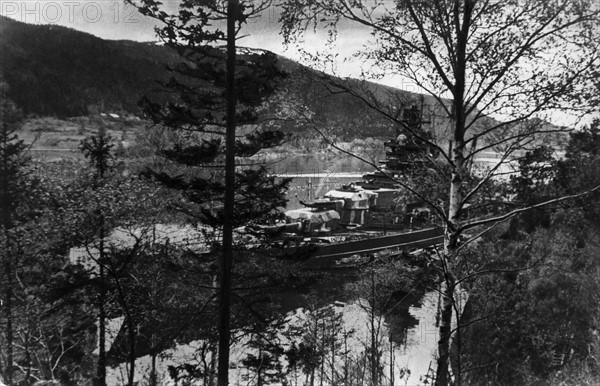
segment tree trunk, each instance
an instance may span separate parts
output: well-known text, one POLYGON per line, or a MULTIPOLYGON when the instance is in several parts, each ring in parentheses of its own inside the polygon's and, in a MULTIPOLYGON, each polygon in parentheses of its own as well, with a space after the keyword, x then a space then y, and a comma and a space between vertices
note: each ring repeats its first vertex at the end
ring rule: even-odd
POLYGON ((99 236, 99 286, 100 284, 98 299, 98 322, 99 326, 98 333, 98 339, 99 349, 97 366, 96 377, 94 381, 94 386, 105 386, 106 384, 106 333, 106 312, 105 308, 106 298, 105 273, 104 260, 104 222, 101 220, 99 236))
POLYGON ((31 356, 30 337, 29 332, 24 332, 23 342, 25 354, 25 360, 27 365, 26 367, 27 369, 25 375, 25 382, 26 384, 30 384, 34 383, 31 376, 32 368, 32 360, 31 356))
POLYGON ((6 254, 7 252, 5 267, 6 280, 4 314, 5 312, 6 324, 5 336, 6 342, 6 381, 8 386, 13 386, 13 328, 12 291, 12 268, 11 259, 8 242, 8 235, 6 235, 6 254))
MULTIPOLYGON (((106 293, 104 257, 105 220, 102 213, 100 213, 99 224, 99 283, 100 283, 98 304, 99 310, 99 316, 98 320, 99 324, 99 354, 97 368, 97 378, 94 383, 94 386, 106 386, 106 352, 105 348, 106 336, 106 293)), ((104 167, 106 160, 107 154, 101 151, 99 161, 97 165, 98 176, 100 180, 104 179, 105 170, 104 167)), ((101 132, 99 128, 99 136, 101 136, 101 132)))
MULTIPOLYGON (((445 386, 449 384, 449 370, 451 327, 453 314, 455 283, 454 268, 459 235, 458 230, 458 218, 460 214, 460 206, 462 198, 461 193, 461 187, 465 175, 464 166, 464 141, 460 138, 456 138, 455 147, 452 156, 452 160, 454 164, 454 169, 452 175, 449 203, 448 218, 444 243, 444 249, 440 268, 443 280, 442 285, 442 307, 439 330, 438 355, 435 386, 445 386)), ((462 124, 464 128, 464 117, 457 113, 457 117, 461 119, 462 123, 457 122, 457 125, 462 124)))
POLYGON ((157 386, 157 382, 156 363, 156 356, 158 355, 154 351, 151 355, 151 364, 150 383, 149 381, 150 386, 157 386))
POLYGON ((113 271, 112 277, 113 277, 117 291, 118 298, 122 308, 125 313, 125 322, 127 326, 129 350, 128 355, 129 364, 128 379, 128 386, 134 386, 135 365, 136 355, 135 350, 136 336, 132 314, 127 302, 126 297, 118 277, 113 271))
POLYGON ((376 328, 376 314, 376 303, 375 294, 376 290, 375 277, 375 273, 373 269, 371 272, 371 306, 370 310, 371 346, 371 355, 370 359, 371 365, 371 385, 376 386, 379 384, 378 359, 378 328, 376 328))
MULTIPOLYGON (((257 369, 257 386, 263 386, 262 375, 262 364, 259 364, 258 368, 257 369)), ((259 347, 259 351, 258 356, 259 360, 262 360, 262 347, 259 347)))
POLYGON ((348 372, 350 364, 349 361, 348 337, 348 335, 349 335, 346 330, 346 326, 344 324, 344 362, 345 360, 344 367, 344 385, 348 385, 349 374, 348 372))
POLYGON ((210 370, 208 378, 208 384, 209 386, 213 386, 214 384, 215 377, 216 373, 215 369, 216 367, 218 351, 213 341, 210 346, 211 356, 209 367, 210 365, 210 370))
POLYGON ((325 369, 324 370, 325 360, 325 354, 326 340, 325 342, 326 336, 325 337, 326 330, 325 318, 324 316, 321 322, 321 333, 322 333, 320 341, 321 341, 321 353, 320 374, 320 381, 319 386, 323 386, 325 369))
POLYGON ((130 321, 128 325, 129 334, 129 357, 130 367, 128 377, 128 386, 134 386, 135 363, 136 359, 135 348, 135 332, 133 323, 130 321))
MULTIPOLYGON (((2 308, 6 321, 5 333, 6 349, 5 380, 8 386, 13 386, 13 333, 13 307, 12 302, 13 298, 12 277, 13 266, 11 261, 12 257, 10 242, 10 230, 12 221, 11 216, 9 183, 8 170, 10 159, 6 151, 4 151, 2 161, 2 170, 0 170, 0 197, 1 223, 4 239, 4 248, 5 258, 4 265, 5 275, 4 302, 2 308)), ((6 126, 2 125, 2 130, 6 130, 6 126)))
POLYGON ((454 285, 455 280, 451 274, 448 274, 444 284, 441 317, 439 330, 438 355, 436 376, 435 383, 436 386, 444 386, 449 384, 449 365, 450 349, 451 327, 452 318, 454 285))
POLYGON ((394 380, 395 382, 394 375, 394 351, 393 336, 390 328, 389 342, 390 340, 390 386, 394 386, 394 380))
POLYGON ((454 148, 450 154, 452 163, 452 170, 448 214, 444 244, 444 250, 442 258, 442 267, 444 283, 438 352, 438 356, 436 376, 436 386, 447 386, 449 381, 448 377, 450 345, 450 336, 455 284, 454 269, 459 233, 459 219, 462 202, 462 196, 461 189, 466 173, 464 154, 465 148, 466 109, 465 102, 466 72, 467 65, 466 54, 469 30, 474 3, 470 1, 465 1, 462 24, 459 19, 455 24, 456 32, 456 61, 454 73, 455 83, 452 90, 453 96, 454 133, 453 131, 454 148))
POLYGON ((332 319, 331 340, 331 386, 335 386, 336 382, 335 381, 335 340, 336 336, 335 329, 335 321, 336 320, 332 319))
MULTIPOLYGON (((125 309, 127 325, 128 334, 129 352, 129 363, 128 382, 128 386, 134 386, 135 365, 136 357, 135 349, 136 337, 135 328, 130 310, 126 303, 123 292, 119 284, 117 284, 119 295, 122 299, 124 309, 125 309)), ((115 280, 119 280, 115 278, 115 280)))
POLYGON ((236 113, 235 79, 236 43, 236 14, 239 8, 237 0, 229 0, 227 4, 227 31, 226 92, 227 103, 226 116, 225 185, 222 258, 221 263, 220 291, 219 295, 220 303, 218 331, 219 335, 218 380, 218 386, 228 386, 229 382, 228 372, 229 368, 230 322, 230 309, 232 278, 233 232, 234 201, 235 197, 234 187, 235 181, 235 149, 236 113))
MULTIPOLYGON (((154 330, 151 335, 151 369, 150 373, 149 386, 157 386, 156 360, 158 349, 159 343, 157 335, 154 330)), ((158 309, 157 300, 157 286, 153 286, 151 289, 151 293, 152 309, 153 311, 158 309)), ((153 224, 152 233, 152 254, 153 258, 156 258, 156 224, 153 224)), ((151 316, 151 322, 157 324, 156 319, 151 316)), ((158 280, 159 275, 155 276, 158 280)))

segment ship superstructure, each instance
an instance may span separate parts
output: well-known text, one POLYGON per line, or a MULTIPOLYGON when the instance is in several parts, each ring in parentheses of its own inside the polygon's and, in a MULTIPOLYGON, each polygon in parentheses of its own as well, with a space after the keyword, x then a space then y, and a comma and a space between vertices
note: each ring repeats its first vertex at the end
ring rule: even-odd
POLYGON ((430 135, 422 129, 422 119, 420 109, 415 106, 403 112, 405 129, 397 128, 396 135, 390 140, 385 142, 385 159, 379 162, 383 166, 373 173, 364 174, 363 179, 329 191, 318 199, 302 202, 304 208, 286 211, 286 229, 294 228, 296 233, 311 234, 332 232, 339 228, 354 229, 361 227, 390 230, 411 228, 430 219, 430 212, 426 205, 405 187, 411 178, 425 170, 425 163, 436 157, 435 148, 429 141, 430 135))

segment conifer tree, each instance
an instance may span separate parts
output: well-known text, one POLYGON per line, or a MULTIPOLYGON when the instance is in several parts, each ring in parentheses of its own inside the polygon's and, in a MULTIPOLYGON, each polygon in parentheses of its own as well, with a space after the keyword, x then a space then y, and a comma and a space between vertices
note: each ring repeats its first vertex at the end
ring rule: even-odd
POLYGON ((14 299, 13 286, 16 280, 15 271, 16 249, 13 230, 18 222, 18 209, 22 196, 21 186, 26 176, 25 168, 26 164, 24 153, 26 146, 23 141, 18 139, 17 132, 21 120, 20 112, 8 97, 8 85, 0 77, 0 232, 1 248, 0 256, 2 263, 2 297, 1 308, 4 321, 4 339, 2 352, 3 356, 3 367, 0 371, 8 385, 13 386, 14 360, 13 356, 14 336, 14 315, 13 305, 14 299))
POLYGON ((213 250, 221 255, 219 274, 219 344, 218 385, 228 385, 231 293, 234 250, 233 229, 244 224, 267 221, 285 204, 283 192, 289 181, 278 182, 261 166, 245 167, 239 164, 242 157, 247 159, 262 149, 277 145, 285 138, 280 131, 260 130, 258 109, 275 88, 277 78, 284 75, 276 68, 276 59, 273 54, 246 52, 236 46, 240 31, 248 19, 261 13, 270 5, 270 1, 241 1, 181 2, 178 14, 170 15, 162 10, 160 2, 153 0, 141 0, 134 3, 142 13, 160 20, 165 26, 156 31, 166 45, 176 50, 184 61, 173 69, 174 76, 162 85, 171 100, 166 104, 156 104, 149 97, 142 101, 145 110, 154 123, 177 131, 181 138, 169 149, 161 149, 161 155, 188 168, 186 173, 177 175, 148 172, 162 183, 182 192, 186 203, 181 207, 195 221, 214 228, 216 235, 213 250))
MULTIPOLYGON (((95 385, 102 386, 106 384, 106 352, 105 348, 106 334, 106 294, 104 256, 105 251, 104 244, 104 240, 106 232, 103 213, 97 213, 97 222, 99 246, 99 265, 98 281, 99 285, 98 298, 98 342, 99 346, 96 378, 94 379, 95 385)), ((94 187, 101 185, 110 165, 110 161, 112 157, 111 150, 113 146, 111 139, 103 130, 99 130, 98 135, 87 138, 81 142, 80 149, 91 165, 95 169, 94 180, 94 187)))

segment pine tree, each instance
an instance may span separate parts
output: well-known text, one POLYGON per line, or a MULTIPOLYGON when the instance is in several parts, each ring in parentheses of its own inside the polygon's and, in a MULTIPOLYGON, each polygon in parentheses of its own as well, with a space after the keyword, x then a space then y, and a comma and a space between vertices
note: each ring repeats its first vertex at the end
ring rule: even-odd
POLYGON ((95 382, 101 385, 105 383, 106 376, 107 354, 105 350, 107 314, 112 305, 109 299, 113 299, 118 312, 123 315, 127 334, 126 358, 129 365, 128 372, 128 384, 133 386, 135 373, 136 347, 139 334, 136 325, 144 316, 145 308, 137 303, 135 289, 128 284, 139 273, 138 260, 143 260, 153 245, 153 241, 148 235, 149 230, 155 225, 156 218, 162 210, 156 190, 139 180, 120 176, 115 170, 112 138, 101 130, 98 134, 83 140, 80 147, 90 164, 92 172, 90 181, 84 178, 82 194, 78 199, 83 211, 88 218, 88 223, 82 226, 87 228, 87 235, 82 238, 83 244, 93 246, 98 252, 97 256, 88 255, 97 265, 94 281, 97 286, 97 302, 99 329, 99 352, 95 382), (117 229, 128 241, 117 242, 109 237, 117 229), (85 203, 91 200, 93 204, 85 203))
POLYGON ((247 159, 262 149, 278 145, 285 138, 281 132, 260 130, 257 109, 276 87, 276 79, 284 75, 277 69, 276 58, 271 54, 241 53, 236 46, 240 30, 250 17, 260 14, 270 5, 270 1, 217 1, 200 3, 183 2, 177 15, 169 15, 161 10, 161 3, 154 0, 142 0, 137 4, 142 13, 164 22, 165 26, 157 31, 160 38, 181 55, 184 61, 174 69, 175 75, 163 85, 171 100, 165 105, 153 103, 148 97, 142 102, 146 112, 155 123, 180 132, 180 140, 170 149, 162 149, 161 154, 170 160, 189 167, 187 175, 148 172, 163 184, 181 191, 188 205, 181 206, 194 221, 213 227, 217 235, 214 248, 221 256, 219 275, 219 344, 218 385, 228 385, 229 352, 231 321, 232 278, 234 250, 233 229, 244 224, 267 221, 276 215, 277 209, 285 205, 283 192, 289 181, 276 181, 263 166, 245 167, 238 164, 241 157, 247 159))
MULTIPOLYGON (((105 348, 106 334, 106 292, 104 256, 105 251, 104 244, 106 233, 104 217, 104 213, 97 213, 97 223, 99 246, 98 282, 99 284, 97 305, 98 309, 98 340, 99 348, 96 377, 93 383, 98 386, 106 385, 106 352, 105 348)), ((113 146, 111 139, 103 130, 100 130, 98 135, 87 138, 81 141, 80 149, 91 165, 95 169, 94 180, 94 187, 96 188, 103 183, 103 179, 109 170, 110 162, 112 158, 111 150, 113 146)))
POLYGON ((8 92, 8 85, 0 77, 0 229, 2 269, 2 315, 5 321, 3 349, 4 368, 0 370, 8 385, 13 385, 14 360, 13 356, 14 342, 14 315, 13 304, 14 300, 15 268, 17 256, 17 250, 15 240, 14 229, 19 220, 18 208, 21 202, 22 185, 26 176, 25 168, 26 164, 25 152, 26 146, 23 141, 18 139, 17 132, 21 119, 20 112, 7 96, 8 92))

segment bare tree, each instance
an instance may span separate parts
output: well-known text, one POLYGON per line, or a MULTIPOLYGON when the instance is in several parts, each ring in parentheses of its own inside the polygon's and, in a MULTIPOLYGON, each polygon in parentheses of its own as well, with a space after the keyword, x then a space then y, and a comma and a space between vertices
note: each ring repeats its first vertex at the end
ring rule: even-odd
POLYGON ((284 37, 288 43, 300 42, 309 27, 321 26, 328 30, 330 43, 334 41, 340 24, 354 23, 371 32, 373 41, 361 56, 378 75, 397 75, 410 82, 427 94, 426 106, 443 119, 435 122, 447 127, 445 131, 437 128, 438 140, 433 140, 404 122, 397 112, 407 106, 395 106, 392 100, 382 101, 364 90, 338 86, 335 90, 351 93, 422 141, 436 148, 450 168, 446 177, 447 194, 442 203, 431 200, 408 180, 396 180, 405 188, 420 195, 442 219, 446 230, 443 250, 439 254, 439 272, 444 284, 437 366, 436 385, 449 384, 449 364, 452 316, 457 312, 457 281, 454 268, 463 248, 496 224, 534 207, 540 207, 579 195, 560 197, 528 206, 515 206, 505 197, 500 200, 500 209, 490 216, 468 216, 471 204, 487 204, 484 194, 506 171, 506 165, 520 156, 524 150, 539 144, 540 139, 567 130, 563 127, 548 124, 545 120, 567 112, 576 121, 598 107, 592 91, 597 87, 597 75, 600 68, 599 33, 599 8, 593 1, 543 0, 510 1, 468 0, 442 1, 361 1, 292 0, 284 2, 282 16, 284 37), (485 152, 493 152, 497 160, 473 179, 468 167, 485 152), (461 242, 461 237, 469 230, 475 231, 475 236, 461 242))

